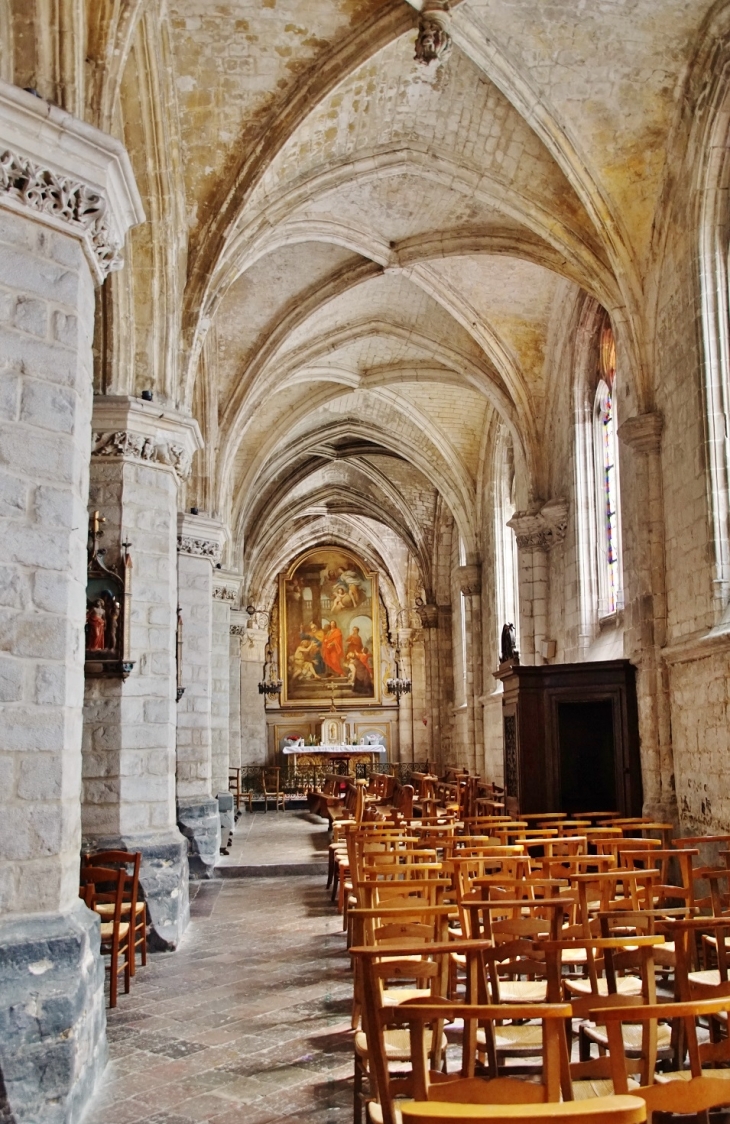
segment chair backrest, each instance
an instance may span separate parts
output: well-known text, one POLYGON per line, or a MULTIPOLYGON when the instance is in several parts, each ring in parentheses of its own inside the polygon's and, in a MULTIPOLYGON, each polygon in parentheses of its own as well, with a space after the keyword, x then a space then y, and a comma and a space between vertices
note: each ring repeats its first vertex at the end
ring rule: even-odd
POLYGON ((467 1121, 481 1122, 485 1124, 511 1124, 543 1121, 550 1124, 642 1124, 647 1118, 646 1103, 639 1097, 628 1095, 600 1097, 579 1101, 530 1105, 529 1110, 513 1105, 480 1105, 472 1104, 456 1105, 432 1102, 403 1102, 401 1109, 403 1124, 462 1124, 467 1121))
POLYGON ((572 1100, 565 1023, 571 1016, 571 1005, 566 1003, 501 1004, 412 1001, 406 1000, 392 1012, 388 1021, 393 1025, 408 1026, 411 1039, 411 1061, 413 1069, 413 1095, 418 1100, 457 1103, 505 1103, 529 1105, 559 1101, 562 1093, 566 1100, 572 1100), (540 1020, 542 1024, 542 1080, 538 1084, 500 1075, 494 1041, 494 1027, 505 1020, 540 1020), (451 1022, 455 1019, 463 1020, 462 1072, 452 1080, 433 1081, 427 1065, 426 1028, 437 1020, 451 1022), (477 1025, 485 1029, 488 1075, 486 1079, 476 1078, 477 1025))
POLYGON ((123 868, 82 865, 80 875, 81 886, 85 887, 84 899, 89 908, 93 908, 97 904, 114 904, 113 922, 114 924, 113 937, 116 941, 118 927, 121 922, 125 885, 129 877, 123 868))
POLYGON ((123 884, 123 900, 130 902, 133 917, 137 901, 140 897, 139 877, 142 857, 141 852, 129 852, 121 850, 109 850, 84 854, 84 867, 98 867, 119 869, 124 875, 123 884))
MULTIPOLYGON (((694 1115, 727 1103, 730 1098, 727 1081, 703 1071, 703 1062, 727 1062, 730 1058, 728 1042, 699 1044, 696 1020, 710 1018, 714 1015, 730 1012, 730 997, 716 999, 667 1003, 603 1009, 595 1014, 606 1026, 614 1091, 620 1094, 628 1091, 628 1077, 622 1030, 622 1023, 640 1023, 643 1029, 642 1038, 649 1052, 648 1076, 639 1089, 633 1091, 644 1099, 650 1112, 694 1115), (691 1076, 689 1080, 670 1080, 666 1083, 655 1083, 656 1041, 658 1020, 680 1024, 689 1059, 691 1076)), ((683 1056, 677 1060, 683 1064, 683 1056)))

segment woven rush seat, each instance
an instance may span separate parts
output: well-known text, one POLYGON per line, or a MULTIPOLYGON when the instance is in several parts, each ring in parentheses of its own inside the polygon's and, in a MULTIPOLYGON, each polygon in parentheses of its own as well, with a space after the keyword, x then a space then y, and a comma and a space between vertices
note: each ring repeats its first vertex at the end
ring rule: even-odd
POLYGON ((499 995, 501 1003, 536 1003, 545 1002, 547 997, 547 982, 543 980, 499 980, 499 995))
MULTIPOLYGON (((108 922, 101 922, 100 928, 101 932, 101 938, 102 942, 111 940, 114 932, 114 921, 108 922)), ((122 922, 118 927, 119 938, 121 939, 127 936, 129 929, 129 924, 126 922, 122 922)))
MULTIPOLYGON (((617 994, 627 996, 641 995, 641 979, 636 976, 623 976, 617 978, 616 983, 617 994)), ((569 979, 565 980, 567 990, 576 995, 591 996, 591 981, 587 979, 569 979)), ((598 978, 598 996, 608 996, 608 981, 604 978, 598 978)))
MULTIPOLYGON (((637 1024, 623 1024, 622 1029, 624 1047, 627 1053, 636 1053, 641 1050, 642 1042, 642 1027, 637 1024)), ((591 1040, 602 1046, 608 1047, 608 1038, 603 1024, 589 1023, 584 1023, 582 1028, 591 1040)), ((662 1050, 670 1049, 671 1044, 671 1029, 668 1025, 660 1023, 657 1028, 657 1049, 662 1050)))

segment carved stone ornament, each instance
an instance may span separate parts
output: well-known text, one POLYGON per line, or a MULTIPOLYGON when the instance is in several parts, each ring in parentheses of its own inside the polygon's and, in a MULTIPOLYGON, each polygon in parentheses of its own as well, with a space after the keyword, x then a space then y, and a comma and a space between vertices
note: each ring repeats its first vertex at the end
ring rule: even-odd
POLYGON ((93 434, 92 456, 138 460, 172 467, 181 479, 185 479, 190 475, 192 460, 188 451, 182 445, 165 441, 157 442, 152 437, 128 431, 117 431, 93 434))
POLYGON ((177 541, 177 547, 178 553, 201 557, 211 560, 214 564, 220 561, 222 552, 220 544, 213 540, 199 538, 188 536, 179 535, 177 541))
POLYGON ((0 150, 0 193, 10 196, 32 210, 52 215, 66 222, 77 231, 82 232, 90 247, 102 278, 123 266, 119 245, 113 240, 106 215, 107 204, 104 198, 92 187, 42 167, 8 149, 0 150))
POLYGON ((216 586, 213 590, 213 599, 233 603, 237 600, 237 596, 234 590, 224 586, 216 586))
POLYGON ((415 43, 415 60, 428 66, 432 62, 442 62, 450 52, 452 45, 452 41, 450 33, 450 15, 447 6, 433 6, 426 3, 419 17, 418 34, 415 43))
POLYGON ((520 550, 530 550, 549 551, 564 541, 568 522, 568 503, 564 500, 549 500, 542 508, 535 512, 517 512, 507 523, 515 532, 517 545, 520 550))
POLYGON ((242 637, 245 637, 247 634, 246 626, 242 624, 230 624, 230 635, 242 637))

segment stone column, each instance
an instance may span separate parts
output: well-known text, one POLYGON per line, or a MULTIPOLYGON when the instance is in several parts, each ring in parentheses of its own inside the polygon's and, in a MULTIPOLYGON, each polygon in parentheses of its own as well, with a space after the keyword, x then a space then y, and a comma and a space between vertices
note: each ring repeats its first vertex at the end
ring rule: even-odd
POLYGON ((4 521, 0 545, 0 709, 3 733, 0 743, 0 1073, 4 1087, 0 1116, 41 1124, 78 1121, 106 1057, 103 965, 99 955, 99 920, 79 901, 80 803, 88 484, 91 435, 94 286, 121 263, 118 253, 128 228, 144 219, 129 160, 121 143, 28 93, 0 81, 0 472, 0 508, 4 521))
POLYGON ((564 541, 567 526, 568 506, 565 500, 552 500, 532 511, 517 512, 507 523, 515 532, 518 551, 518 572, 520 616, 519 652, 522 664, 543 664, 542 645, 548 636, 549 582, 549 567, 548 552, 564 541))
POLYGON ((177 720, 177 817, 179 827, 188 840, 188 854, 191 874, 196 877, 211 877, 220 852, 220 824, 217 799, 212 796, 212 656, 213 630, 213 589, 215 568, 221 557, 226 535, 222 524, 205 516, 181 514, 178 519, 178 597, 183 624, 182 682, 184 693, 178 705, 177 720))
POLYGON ((85 845, 93 849, 122 848, 142 853, 141 879, 151 924, 151 944, 160 949, 175 949, 189 919, 187 843, 176 826, 175 787, 177 568, 178 482, 189 474, 193 453, 203 446, 197 422, 163 407, 130 397, 100 397, 94 400, 90 506, 106 519, 101 545, 106 548, 105 565, 118 563, 121 543, 128 540, 133 563, 131 630, 131 657, 135 665, 128 680, 89 678, 85 689, 82 823, 85 845))
POLYGON ((231 609, 230 616, 229 643, 229 760, 231 769, 241 766, 241 644, 246 631, 247 614, 241 610, 231 609))
POLYGON ((666 642, 667 622, 664 509, 661 456, 662 416, 654 411, 627 419, 619 428, 621 478, 632 483, 622 506, 623 569, 626 582, 624 616, 625 654, 636 666, 644 809, 650 815, 678 822, 669 699, 668 669, 661 657, 666 642))
POLYGON ((471 772, 482 773, 484 765, 483 736, 483 722, 477 720, 477 709, 482 691, 481 610, 481 567, 478 563, 458 567, 456 574, 457 587, 464 600, 464 624, 465 628, 464 649, 466 658, 465 679, 466 683, 465 690, 466 714, 463 728, 466 742, 463 748, 466 763, 471 772))
POLYGON ((250 620, 240 649, 241 659, 241 766, 266 764, 267 757, 265 697, 258 692, 258 684, 262 678, 267 644, 269 636, 267 629, 255 628, 250 620))
MULTIPOLYGON (((402 695, 399 701, 398 717, 399 739, 399 761, 404 762, 414 762, 413 701, 413 697, 411 693, 402 695)), ((413 672, 411 654, 411 646, 416 630, 409 628, 398 628, 397 633, 397 642, 399 651, 398 662, 398 673, 401 678, 413 680, 413 672)))
POLYGON ((221 849, 225 848, 231 841, 235 823, 235 817, 233 796, 229 793, 230 733, 230 623, 231 605, 237 603, 241 577, 216 571, 214 577, 212 635, 211 755, 212 783, 212 794, 217 799, 221 826, 221 849))

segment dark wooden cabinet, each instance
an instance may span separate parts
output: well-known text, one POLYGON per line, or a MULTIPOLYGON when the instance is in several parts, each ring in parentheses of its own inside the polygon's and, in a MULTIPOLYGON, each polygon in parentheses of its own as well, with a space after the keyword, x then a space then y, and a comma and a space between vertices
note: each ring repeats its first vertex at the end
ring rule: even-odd
POLYGON ((642 794, 635 678, 635 667, 627 660, 581 663, 534 666, 504 665, 494 675, 503 682, 504 779, 507 792, 518 799, 520 812, 618 810, 622 815, 641 815, 642 794))

